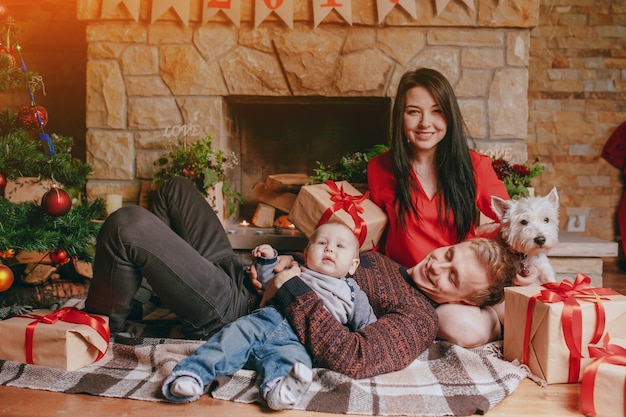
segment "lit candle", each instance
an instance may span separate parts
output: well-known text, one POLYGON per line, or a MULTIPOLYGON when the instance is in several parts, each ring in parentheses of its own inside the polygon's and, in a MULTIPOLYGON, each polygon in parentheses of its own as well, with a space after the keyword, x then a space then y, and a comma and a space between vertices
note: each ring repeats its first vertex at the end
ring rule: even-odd
POLYGON ((295 229, 295 225, 291 223, 290 223, 288 227, 290 229, 295 229))
POLYGON ((251 224, 249 223, 244 219, 240 224, 241 227, 247 227, 251 224))

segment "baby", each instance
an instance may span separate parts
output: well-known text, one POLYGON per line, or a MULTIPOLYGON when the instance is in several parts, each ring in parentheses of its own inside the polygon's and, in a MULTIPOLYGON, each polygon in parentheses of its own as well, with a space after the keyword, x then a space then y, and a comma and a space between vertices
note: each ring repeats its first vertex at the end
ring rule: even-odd
MULTIPOLYGON (((294 408, 311 385, 313 361, 286 319, 270 304, 229 324, 216 333, 190 356, 180 361, 163 383, 162 390, 165 397, 172 402, 189 402, 197 400, 208 388, 212 380, 219 376, 233 374, 245 366, 258 372, 263 377, 259 392, 270 408, 277 410, 294 408)), ((351 277, 359 266, 359 243, 350 228, 338 223, 328 223, 318 227, 310 237, 304 252, 304 265, 300 269, 299 277, 314 291, 323 302, 326 309, 338 320, 354 331, 360 329, 377 320, 366 295, 351 277)), ((273 277, 278 254, 274 248, 265 244, 253 249, 252 254, 256 259, 258 276, 265 285, 273 277)))

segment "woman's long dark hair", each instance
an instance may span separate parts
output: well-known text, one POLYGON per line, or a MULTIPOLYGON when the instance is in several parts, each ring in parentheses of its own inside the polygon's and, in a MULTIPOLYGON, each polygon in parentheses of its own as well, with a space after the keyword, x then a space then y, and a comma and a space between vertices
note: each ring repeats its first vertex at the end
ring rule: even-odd
POLYGON ((418 217, 420 216, 413 201, 414 191, 419 187, 415 177, 411 175, 413 168, 413 151, 403 132, 403 119, 406 103, 406 94, 412 88, 419 86, 426 88, 431 93, 441 109, 448 124, 447 132, 444 138, 437 146, 435 156, 435 165, 438 188, 438 211, 440 222, 444 227, 450 227, 450 214, 454 215, 454 226, 458 242, 463 241, 469 232, 476 215, 475 201, 476 189, 474 172, 469 151, 467 130, 453 89, 448 80, 438 71, 426 67, 405 73, 401 78, 394 102, 392 114, 392 131, 391 150, 394 174, 396 179, 396 196, 395 205, 401 225, 406 226, 406 216, 413 214, 418 217))

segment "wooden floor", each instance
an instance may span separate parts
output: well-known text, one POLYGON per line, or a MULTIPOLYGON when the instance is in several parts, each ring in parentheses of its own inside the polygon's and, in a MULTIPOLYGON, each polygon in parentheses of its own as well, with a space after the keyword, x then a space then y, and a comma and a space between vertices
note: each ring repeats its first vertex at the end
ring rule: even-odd
MULTIPOLYGON (((13 417, 58 416, 102 417, 117 416, 148 416, 189 417, 201 416, 226 417, 236 416, 261 417, 270 414, 278 414, 256 405, 249 405, 213 399, 206 395, 195 403, 183 405, 106 398, 75 394, 65 394, 0 386, 0 415, 13 417)), ((581 416, 579 401, 580 384, 556 384, 542 388, 526 378, 516 391, 486 414, 491 417, 501 416, 516 417, 538 416, 553 417, 581 416)), ((626 294, 626 272, 620 270, 616 262, 611 259, 606 261, 603 278, 605 286, 626 294)), ((278 412, 284 416, 303 417, 318 417, 337 416, 332 414, 296 411, 278 412)))

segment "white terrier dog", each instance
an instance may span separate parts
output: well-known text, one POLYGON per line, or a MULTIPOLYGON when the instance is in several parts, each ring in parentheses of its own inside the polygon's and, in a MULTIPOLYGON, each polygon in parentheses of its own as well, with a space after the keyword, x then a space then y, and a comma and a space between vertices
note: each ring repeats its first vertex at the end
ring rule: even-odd
POLYGON ((519 263, 518 275, 526 278, 529 274, 528 266, 533 265, 539 272, 538 279, 540 283, 555 281, 555 273, 546 253, 558 243, 559 215, 559 200, 556 188, 553 188, 547 196, 525 197, 518 200, 505 200, 492 195, 492 208, 500 220, 500 235, 503 242, 516 257, 519 263))

